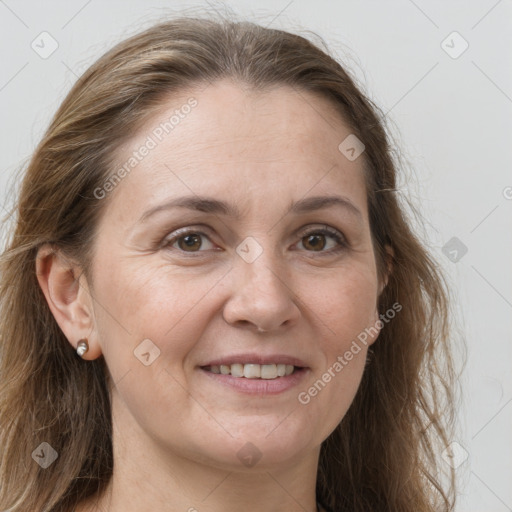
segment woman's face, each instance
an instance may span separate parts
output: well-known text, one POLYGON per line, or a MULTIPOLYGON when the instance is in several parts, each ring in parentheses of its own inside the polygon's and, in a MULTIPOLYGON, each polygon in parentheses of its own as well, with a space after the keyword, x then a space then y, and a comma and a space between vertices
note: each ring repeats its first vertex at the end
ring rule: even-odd
POLYGON ((337 148, 351 133, 325 99, 286 87, 260 93, 249 92, 229 81, 219 81, 205 88, 176 95, 162 106, 161 112, 118 151, 116 171, 128 162, 123 179, 101 199, 109 203, 99 224, 92 267, 95 329, 90 342, 100 344, 114 383, 112 398, 115 427, 128 440, 157 448, 159 452, 230 469, 263 468, 296 462, 301 457, 318 453, 319 446, 343 418, 354 397, 364 369, 367 347, 377 335, 367 336, 365 345, 357 336, 375 324, 379 285, 369 227, 362 158, 348 158, 337 148), (286 365, 300 366, 291 375, 275 376, 288 371, 286 365), (326 201, 337 196, 343 201, 326 201))

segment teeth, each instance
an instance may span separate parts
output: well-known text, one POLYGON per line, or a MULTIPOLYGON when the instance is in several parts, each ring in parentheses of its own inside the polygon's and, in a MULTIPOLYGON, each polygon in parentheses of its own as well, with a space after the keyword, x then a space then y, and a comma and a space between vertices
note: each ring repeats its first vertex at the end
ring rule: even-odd
POLYGON ((209 367, 209 371, 213 373, 227 375, 231 375, 235 377, 241 377, 253 379, 265 379, 267 380, 290 375, 294 372, 295 367, 293 365, 277 364, 268 364, 262 365, 249 363, 247 364, 240 364, 227 365, 214 365, 209 367))
POLYGON ((272 379, 277 378, 278 374, 277 369, 277 365, 273 364, 270 364, 266 365, 261 365, 261 378, 266 379, 272 379))
POLYGON ((255 364, 245 364, 243 369, 243 373, 244 377, 249 378, 260 378, 261 376, 261 365, 255 364))
POLYGON ((244 375, 244 365, 240 364, 233 364, 232 366, 231 364, 230 371, 231 375, 237 377, 243 377, 244 375))

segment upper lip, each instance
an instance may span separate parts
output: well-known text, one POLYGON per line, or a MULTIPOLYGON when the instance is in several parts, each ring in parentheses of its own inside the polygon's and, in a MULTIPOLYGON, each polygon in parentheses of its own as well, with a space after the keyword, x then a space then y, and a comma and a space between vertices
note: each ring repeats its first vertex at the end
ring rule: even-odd
POLYGON ((300 367, 307 367, 307 364, 302 360, 296 357, 282 354, 266 355, 259 353, 246 353, 244 354, 228 355, 219 357, 204 364, 200 365, 201 367, 237 364, 258 364, 262 365, 269 364, 285 364, 300 367))

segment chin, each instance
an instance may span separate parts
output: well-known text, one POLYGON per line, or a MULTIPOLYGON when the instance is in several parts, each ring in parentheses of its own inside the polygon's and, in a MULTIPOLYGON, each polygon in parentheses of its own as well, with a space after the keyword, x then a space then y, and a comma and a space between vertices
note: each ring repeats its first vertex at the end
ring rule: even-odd
POLYGON ((269 426, 268 418, 266 422, 258 421, 248 425, 249 420, 246 416, 244 424, 237 429, 228 430, 234 437, 224 432, 221 437, 205 435, 204 439, 210 441, 207 446, 197 447, 203 452, 209 463, 225 470, 243 472, 268 471, 295 462, 309 450, 313 450, 315 445, 320 445, 320 440, 315 444, 303 425, 294 424, 290 425, 281 417, 269 426))

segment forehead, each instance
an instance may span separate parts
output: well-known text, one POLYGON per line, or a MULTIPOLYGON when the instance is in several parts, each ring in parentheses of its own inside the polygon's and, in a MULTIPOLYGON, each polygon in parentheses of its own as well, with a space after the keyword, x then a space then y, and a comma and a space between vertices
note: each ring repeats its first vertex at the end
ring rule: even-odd
POLYGON ((326 145, 330 145, 334 157, 336 156, 339 136, 344 133, 349 134, 350 130, 337 111, 334 104, 319 94, 282 85, 256 90, 241 83, 228 80, 222 80, 191 91, 162 105, 162 113, 145 126, 144 133, 160 119, 166 119, 173 110, 177 110, 193 97, 197 101, 197 105, 183 120, 180 127, 171 135, 191 135, 192 130, 197 135, 193 141, 195 146, 214 151, 216 145, 222 152, 229 148, 237 153, 246 152, 251 155, 255 150, 260 157, 283 156, 287 151, 299 155, 306 155, 306 149, 313 155, 325 154, 326 145))
POLYGON ((270 195, 282 190, 285 203, 292 197, 302 197, 315 187, 314 192, 330 192, 335 186, 341 194, 357 196, 360 201, 365 201, 363 157, 351 162, 337 148, 351 132, 332 103, 320 95, 286 86, 278 86, 257 92, 229 79, 183 91, 166 98, 157 112, 118 150, 116 166, 121 167, 143 146, 151 147, 117 187, 116 194, 130 201, 155 201, 184 193, 237 195, 266 188, 270 195))

